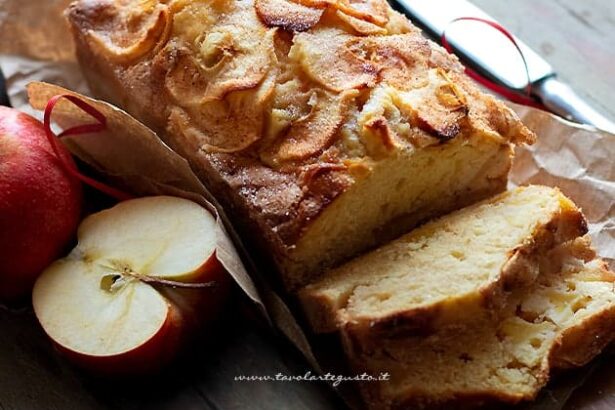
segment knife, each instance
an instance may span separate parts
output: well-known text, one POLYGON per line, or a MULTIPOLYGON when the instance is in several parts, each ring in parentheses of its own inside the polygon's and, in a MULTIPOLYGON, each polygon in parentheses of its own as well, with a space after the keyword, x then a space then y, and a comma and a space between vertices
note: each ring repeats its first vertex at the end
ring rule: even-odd
POLYGON ((559 80, 551 65, 524 43, 515 37, 527 64, 527 73, 523 65, 522 59, 508 40, 488 26, 469 21, 458 21, 451 25, 452 20, 464 17, 475 17, 496 22, 493 18, 466 0, 390 0, 394 8, 407 15, 416 24, 422 28, 435 39, 439 40, 446 29, 446 40, 465 64, 490 80, 509 89, 522 94, 527 87, 529 79, 531 96, 552 112, 572 121, 591 125, 615 134, 615 124, 588 104, 567 85, 559 80))

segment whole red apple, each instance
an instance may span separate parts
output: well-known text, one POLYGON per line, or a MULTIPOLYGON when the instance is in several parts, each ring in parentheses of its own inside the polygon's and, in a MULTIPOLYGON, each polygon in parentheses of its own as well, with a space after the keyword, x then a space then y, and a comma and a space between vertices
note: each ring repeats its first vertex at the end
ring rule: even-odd
MULTIPOLYGON (((28 296, 37 277, 50 263, 59 257, 75 234, 80 217, 82 198, 81 184, 76 178, 66 172, 47 138, 42 124, 32 117, 14 109, 0 106, 0 300, 13 302, 28 296)), ((64 160, 72 161, 71 155, 62 147, 61 152, 64 160)))

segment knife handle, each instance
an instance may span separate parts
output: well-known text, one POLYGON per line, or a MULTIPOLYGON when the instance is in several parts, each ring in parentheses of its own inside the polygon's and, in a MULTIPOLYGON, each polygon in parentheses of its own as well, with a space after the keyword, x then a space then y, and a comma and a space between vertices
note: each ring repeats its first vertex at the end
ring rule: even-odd
POLYGON ((11 107, 10 101, 7 92, 5 79, 1 69, 0 70, 0 105, 4 106, 11 107))
POLYGON ((576 122, 593 125, 598 128, 615 134, 615 124, 610 120, 598 112, 586 103, 576 94, 572 88, 556 79, 555 76, 551 76, 532 84, 532 93, 536 95, 549 110, 569 120, 576 122))

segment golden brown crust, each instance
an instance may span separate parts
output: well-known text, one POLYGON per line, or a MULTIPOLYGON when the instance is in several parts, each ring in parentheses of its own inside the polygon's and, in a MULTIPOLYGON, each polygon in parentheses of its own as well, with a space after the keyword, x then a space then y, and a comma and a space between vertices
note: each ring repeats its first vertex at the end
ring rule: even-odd
POLYGON ((277 27, 296 32, 304 31, 312 27, 318 23, 325 9, 305 6, 300 4, 285 0, 255 0, 255 8, 259 16, 267 26, 277 27))
POLYGON ((270 229, 269 253, 288 255, 317 216, 354 183, 355 176, 344 167, 348 162, 369 164, 383 157, 478 135, 507 144, 533 141, 533 136, 509 109, 481 93, 465 78, 457 59, 426 39, 383 0, 262 0, 254 1, 220 0, 188 1, 78 0, 70 5, 67 13, 76 42, 79 59, 95 93, 121 106, 160 134, 168 144, 186 156, 202 178, 211 180, 221 187, 220 196, 233 196, 237 207, 261 228, 270 229), (265 185, 282 179, 291 192, 278 199, 279 187, 265 185), (256 172, 270 177, 256 184, 246 177, 256 172), (377 93, 388 95, 386 103, 374 98, 377 93), (365 110, 367 106, 380 114, 376 117, 365 110), (238 192, 226 194, 231 184, 238 192), (205 175, 204 168, 220 175, 205 175))

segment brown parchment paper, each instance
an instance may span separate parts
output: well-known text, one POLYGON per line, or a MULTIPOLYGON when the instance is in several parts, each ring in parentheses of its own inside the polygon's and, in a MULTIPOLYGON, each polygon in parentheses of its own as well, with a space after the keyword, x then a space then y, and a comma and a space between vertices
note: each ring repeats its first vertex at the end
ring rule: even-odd
MULTIPOLYGON (((65 141, 74 154, 114 182, 138 194, 170 194, 190 198, 211 210, 218 218, 220 257, 246 295, 266 314, 317 370, 321 367, 309 341, 282 298, 270 290, 252 265, 222 210, 185 161, 161 142, 153 132, 121 110, 103 102, 87 99, 109 118, 109 130, 103 135, 82 135, 65 141)), ((576 125, 535 109, 513 105, 520 116, 539 136, 539 142, 531 147, 519 148, 511 176, 511 184, 540 183, 559 187, 582 207, 590 223, 590 231, 599 253, 613 265, 615 260, 615 135, 576 125)), ((28 103, 26 85, 32 81, 44 81, 57 85, 35 84, 30 86, 33 106, 41 110, 49 96, 73 91, 88 96, 89 91, 73 55, 73 46, 62 12, 70 0, 0 0, 0 65, 7 79, 9 96, 15 107, 40 116, 28 103)), ((592 365, 550 385, 536 401, 523 407, 531 410, 612 409, 615 395, 615 371, 609 372, 604 359, 598 359, 592 365), (594 385, 602 386, 600 391, 590 388, 594 385)), ((61 124, 92 120, 66 103, 60 103, 53 117, 61 124)))
POLYGON ((542 184, 558 187, 581 207, 588 220, 593 243, 602 257, 610 263, 612 269, 615 264, 615 134, 597 130, 593 127, 572 123, 561 118, 529 107, 511 104, 521 118, 540 137, 533 146, 521 147, 516 150, 514 164, 511 173, 511 184, 542 184))

